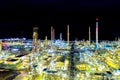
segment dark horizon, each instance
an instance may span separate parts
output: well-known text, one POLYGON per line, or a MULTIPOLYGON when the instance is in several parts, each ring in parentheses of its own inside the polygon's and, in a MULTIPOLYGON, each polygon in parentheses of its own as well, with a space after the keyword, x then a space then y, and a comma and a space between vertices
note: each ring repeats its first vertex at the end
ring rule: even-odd
POLYGON ((50 28, 52 25, 55 29, 55 33, 57 40, 59 37, 59 33, 63 32, 63 39, 66 39, 66 31, 68 23, 70 26, 70 40, 74 40, 76 38, 81 39, 79 40, 86 39, 84 40, 88 39, 88 28, 90 25, 91 29, 91 34, 93 41, 95 38, 95 31, 96 17, 100 18, 99 19, 99 39, 102 40, 114 40, 116 36, 117 37, 120 37, 120 23, 119 25, 120 19, 120 13, 119 8, 120 10, 119 1, 110 1, 106 0, 102 1, 96 1, 92 0, 91 2, 86 0, 87 1, 70 1, 56 0, 59 2, 57 2, 53 0, 49 1, 47 0, 43 1, 31 0, 17 0, 16 3, 9 3, 5 5, 7 6, 2 6, 0 7, 1 11, 0 16, 0 38, 22 37, 31 38, 32 38, 32 35, 33 27, 39 27, 39 38, 44 40, 45 36, 48 36, 48 39, 50 39, 50 28), (10 4, 9 5, 9 6, 6 5, 10 4))

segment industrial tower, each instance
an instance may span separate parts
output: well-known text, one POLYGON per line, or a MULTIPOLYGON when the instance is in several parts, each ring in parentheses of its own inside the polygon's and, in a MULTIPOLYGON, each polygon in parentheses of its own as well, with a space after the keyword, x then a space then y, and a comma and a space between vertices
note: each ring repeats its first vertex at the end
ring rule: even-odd
POLYGON ((33 44, 34 48, 33 46, 33 52, 38 53, 38 27, 34 27, 33 30, 33 44))
POLYGON ((98 18, 96 18, 96 49, 98 49, 98 18))
POLYGON ((54 30, 53 26, 51 26, 51 41, 55 39, 55 28, 54 30))
POLYGON ((67 25, 67 39, 68 47, 70 43, 69 42, 69 25, 67 25))
POLYGON ((89 46, 91 43, 91 30, 89 25, 89 46))

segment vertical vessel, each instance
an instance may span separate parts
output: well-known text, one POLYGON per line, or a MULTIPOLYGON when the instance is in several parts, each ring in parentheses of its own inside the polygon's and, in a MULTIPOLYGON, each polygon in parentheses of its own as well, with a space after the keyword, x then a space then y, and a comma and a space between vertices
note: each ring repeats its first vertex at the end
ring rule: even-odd
POLYGON ((69 46, 69 25, 67 25, 67 42, 69 46))
POLYGON ((38 27, 34 27, 33 30, 33 45, 34 47, 33 52, 34 50, 37 54, 38 52, 38 27))
POLYGON ((51 25, 51 42, 53 39, 53 27, 51 25))
POLYGON ((98 49, 98 18, 96 18, 96 49, 98 49))
POLYGON ((90 25, 89 28, 89 46, 91 43, 91 36, 90 25))
POLYGON ((62 40, 62 33, 60 33, 60 40, 62 40))

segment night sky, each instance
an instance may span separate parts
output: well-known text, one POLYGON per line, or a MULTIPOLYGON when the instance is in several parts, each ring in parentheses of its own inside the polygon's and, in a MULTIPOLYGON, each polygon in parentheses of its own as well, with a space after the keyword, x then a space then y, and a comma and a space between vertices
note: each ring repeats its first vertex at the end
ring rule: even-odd
POLYGON ((50 40, 50 28, 52 25, 55 29, 55 33, 57 40, 59 37, 59 33, 63 33, 63 38, 66 39, 66 27, 69 23, 70 29, 70 40, 74 40, 75 38, 82 39, 88 39, 88 29, 89 25, 91 27, 91 31, 92 39, 93 41, 95 38, 95 26, 96 22, 95 21, 97 16, 99 19, 99 39, 102 40, 112 40, 119 36, 120 38, 120 1, 118 0, 15 0, 17 1, 11 0, 2 0, 4 1, 0 1, 0 38, 22 37, 31 38, 32 38, 32 35, 33 27, 39 27, 39 38, 43 40, 46 35, 50 40))

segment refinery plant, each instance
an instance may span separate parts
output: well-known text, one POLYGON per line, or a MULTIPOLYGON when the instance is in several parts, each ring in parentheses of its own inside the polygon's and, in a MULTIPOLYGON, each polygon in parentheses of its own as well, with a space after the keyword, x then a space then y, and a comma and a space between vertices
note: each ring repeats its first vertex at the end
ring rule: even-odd
POLYGON ((62 33, 60 33, 60 38, 58 39, 55 38, 55 30, 52 26, 51 28, 51 39, 49 39, 46 35, 44 40, 41 40, 37 37, 39 37, 38 32, 38 27, 34 27, 33 30, 33 36, 32 34, 33 39, 28 39, 24 38, 20 39, 21 38, 1 39, 0 42, 0 80, 120 80, 120 41, 119 39, 114 41, 99 41, 98 30, 98 18, 96 18, 96 34, 95 41, 91 41, 91 30, 90 26, 88 29, 89 33, 88 36, 88 40, 80 40, 70 41, 70 30, 69 32, 70 27, 68 24, 66 33, 67 37, 67 41, 65 41, 62 37, 62 33))

